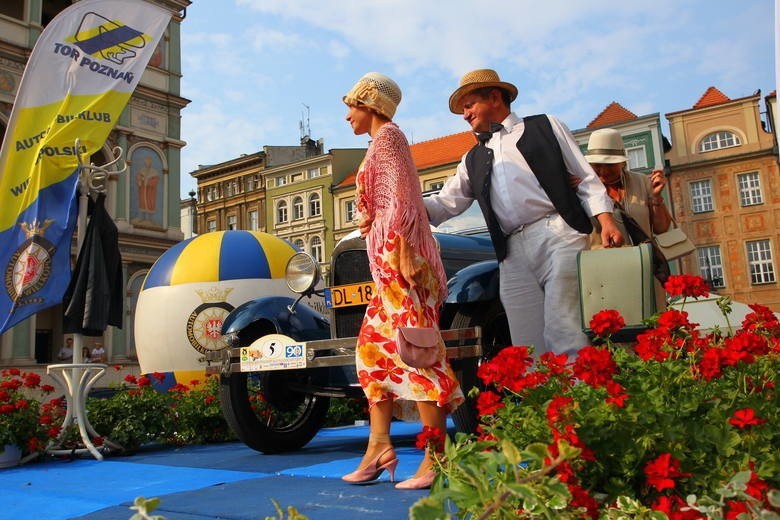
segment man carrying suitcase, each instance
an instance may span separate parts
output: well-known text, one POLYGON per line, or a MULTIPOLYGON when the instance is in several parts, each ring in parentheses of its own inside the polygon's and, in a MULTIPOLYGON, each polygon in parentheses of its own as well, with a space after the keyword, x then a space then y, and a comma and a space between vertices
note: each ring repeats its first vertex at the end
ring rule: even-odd
POLYGON ((534 345, 536 354, 548 352, 573 356, 587 343, 580 321, 576 258, 578 252, 586 248, 592 227, 589 217, 596 217, 602 228, 601 238, 605 247, 622 245, 624 240, 612 217, 612 204, 603 185, 585 160, 567 127, 554 116, 543 115, 520 118, 510 110, 510 103, 517 97, 517 87, 501 80, 495 70, 483 69, 466 73, 450 99, 450 111, 463 116, 477 134, 480 142, 463 157, 456 171, 439 193, 425 200, 430 220, 436 225, 466 210, 474 200, 478 201, 485 217, 500 265, 500 294, 508 319, 513 343, 517 345, 534 345), (581 179, 576 188, 572 189, 571 174, 581 179))

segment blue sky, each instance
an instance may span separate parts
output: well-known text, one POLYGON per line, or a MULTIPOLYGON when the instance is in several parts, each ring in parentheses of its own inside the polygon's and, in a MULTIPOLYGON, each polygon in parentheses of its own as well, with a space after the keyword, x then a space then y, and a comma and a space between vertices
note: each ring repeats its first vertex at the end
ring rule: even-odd
POLYGON ((747 97, 760 88, 764 95, 777 88, 775 76, 774 6, 772 0, 655 0, 649 3, 608 0, 500 0, 489 4, 463 0, 327 0, 319 2, 291 0, 194 0, 182 25, 182 96, 193 101, 182 111, 182 138, 189 144, 182 150, 181 197, 197 185, 189 173, 200 165, 214 164, 260 150, 265 145, 295 145, 300 141, 302 121, 314 139, 323 138, 326 149, 367 146, 367 136, 354 136, 346 122, 342 96, 364 72, 379 71, 396 79, 404 93, 395 120, 413 143, 467 130, 466 123, 447 109, 447 101, 463 73, 478 68, 493 68, 520 90, 512 109, 521 115, 545 112, 558 116, 572 129, 583 128, 613 100, 639 115, 666 113, 690 108, 711 85, 731 98, 747 97))

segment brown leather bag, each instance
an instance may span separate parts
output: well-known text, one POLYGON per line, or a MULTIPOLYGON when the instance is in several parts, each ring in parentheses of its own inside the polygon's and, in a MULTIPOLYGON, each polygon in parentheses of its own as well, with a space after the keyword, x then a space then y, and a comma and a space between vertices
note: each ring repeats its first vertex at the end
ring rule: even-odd
POLYGON ((438 328, 430 328, 398 327, 397 342, 398 351, 402 361, 407 365, 414 368, 429 368, 435 364, 439 357, 439 346, 442 342, 441 336, 438 328))

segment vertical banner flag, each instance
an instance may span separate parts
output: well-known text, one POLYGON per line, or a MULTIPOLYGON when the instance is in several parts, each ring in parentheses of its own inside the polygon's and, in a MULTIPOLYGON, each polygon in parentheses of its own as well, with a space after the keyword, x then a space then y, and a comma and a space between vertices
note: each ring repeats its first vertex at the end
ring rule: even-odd
POLYGON ((40 310, 60 303, 70 279, 70 251, 77 210, 78 154, 88 163, 91 155, 101 149, 136 87, 170 19, 171 12, 143 0, 81 0, 64 10, 52 20, 39 37, 24 71, 0 152, 0 267, 4 272, 4 283, 0 293, 0 333, 40 310), (77 138, 80 142, 79 149, 74 145, 77 138))

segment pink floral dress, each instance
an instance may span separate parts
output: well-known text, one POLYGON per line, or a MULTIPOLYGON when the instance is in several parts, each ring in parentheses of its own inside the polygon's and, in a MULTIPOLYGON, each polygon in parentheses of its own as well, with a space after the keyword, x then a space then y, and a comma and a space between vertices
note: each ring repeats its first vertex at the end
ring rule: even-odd
POLYGON ((446 279, 437 246, 431 232, 422 198, 418 177, 405 136, 395 123, 386 123, 377 131, 356 177, 358 211, 365 216, 373 216, 373 225, 366 239, 370 266, 376 292, 369 304, 359 333, 356 354, 356 366, 359 380, 370 405, 388 399, 394 399, 394 416, 407 420, 418 419, 415 401, 433 401, 450 412, 463 402, 464 398, 454 373, 446 360, 444 344, 440 345, 440 358, 432 368, 418 369, 405 365, 397 352, 396 339, 398 326, 432 327, 438 324, 440 306, 447 294, 446 279), (399 236, 404 236, 416 255, 415 264, 420 265, 423 273, 422 282, 412 290, 399 271, 399 236))

